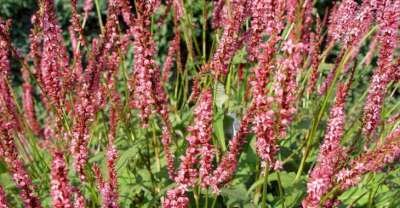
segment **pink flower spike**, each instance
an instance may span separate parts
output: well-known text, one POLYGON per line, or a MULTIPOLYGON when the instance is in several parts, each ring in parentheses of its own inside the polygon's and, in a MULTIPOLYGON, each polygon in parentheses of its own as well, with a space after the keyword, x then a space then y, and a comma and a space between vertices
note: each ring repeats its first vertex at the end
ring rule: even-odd
POLYGON ((194 185, 196 178, 200 177, 202 186, 205 187, 209 184, 209 174, 212 170, 212 161, 214 157, 214 152, 213 148, 211 144, 212 130, 212 96, 210 90, 205 90, 201 95, 198 103, 194 111, 195 117, 195 121, 193 125, 188 128, 190 135, 186 139, 189 145, 184 156, 182 158, 182 162, 179 170, 175 179, 178 184, 184 185, 188 187, 194 185), (200 165, 200 170, 198 171, 194 166, 197 161, 200 165))
POLYGON ((180 186, 178 187, 168 191, 167 194, 166 199, 165 197, 162 201, 162 204, 163 208, 185 208, 189 207, 189 199, 186 194, 187 191, 185 187, 184 186, 180 186))
POLYGON ((71 200, 70 198, 71 190, 72 190, 68 180, 68 172, 67 165, 65 161, 64 156, 62 152, 57 151, 53 153, 53 158, 51 168, 51 191, 52 203, 53 207, 58 208, 72 208, 71 200))
POLYGON ((374 71, 368 93, 364 110, 363 132, 370 142, 371 137, 373 137, 380 122, 380 116, 385 97, 387 86, 391 80, 391 77, 394 71, 393 55, 398 41, 399 35, 398 29, 400 22, 400 2, 396 1, 392 5, 391 1, 387 1, 386 5, 384 9, 383 18, 379 24, 379 30, 377 38, 380 45, 380 49, 378 63, 378 68, 374 71))
POLYGON ((324 140, 319 152, 316 164, 311 173, 307 186, 307 192, 308 194, 302 203, 303 207, 312 208, 318 208, 320 205, 320 200, 332 187, 335 183, 334 176, 340 166, 341 161, 345 160, 346 156, 345 149, 339 144, 344 133, 345 117, 345 99, 347 95, 347 86, 343 84, 340 85, 336 96, 336 100, 334 105, 330 111, 330 114, 327 128, 325 134, 324 140))
POLYGON ((241 42, 239 39, 240 26, 241 26, 246 16, 246 0, 232 0, 230 3, 231 16, 227 15, 224 19, 223 26, 224 24, 224 28, 222 36, 211 62, 212 72, 217 76, 226 75, 228 71, 228 65, 236 51, 240 48, 241 42))
POLYGON ((350 168, 344 168, 337 173, 335 177, 336 180, 339 184, 342 191, 344 191, 353 186, 357 185, 364 174, 370 172, 376 172, 380 170, 388 164, 390 164, 394 162, 400 158, 400 127, 397 128, 383 140, 383 143, 378 144, 374 150, 370 150, 362 154, 358 157, 354 159, 350 162, 350 168))

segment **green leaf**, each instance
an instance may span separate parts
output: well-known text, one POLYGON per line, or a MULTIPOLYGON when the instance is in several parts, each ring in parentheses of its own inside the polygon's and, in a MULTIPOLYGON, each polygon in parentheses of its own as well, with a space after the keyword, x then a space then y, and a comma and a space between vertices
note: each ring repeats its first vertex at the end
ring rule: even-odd
POLYGON ((137 148, 138 147, 134 146, 126 150, 122 151, 122 153, 117 162, 116 169, 117 167, 117 171, 118 170, 123 167, 123 166, 127 164, 128 161, 136 156, 137 156, 137 148))
POLYGON ((245 184, 240 184, 227 188, 225 188, 221 190, 221 194, 226 200, 226 205, 229 207, 251 207, 251 202, 250 198, 247 194, 246 187, 243 185, 245 184))
POLYGON ((227 148, 226 147, 225 141, 224 124, 224 114, 222 111, 215 113, 214 130, 215 128, 214 133, 217 138, 218 142, 220 145, 223 151, 225 152, 227 148))
MULTIPOLYGON (((284 202, 286 207, 297 207, 299 206, 301 201, 304 197, 306 194, 306 180, 305 176, 300 177, 299 180, 295 181, 296 174, 293 172, 280 171, 279 173, 284 194, 283 199, 280 199, 276 201, 277 205, 273 207, 280 207, 282 206, 282 202, 284 202)), ((269 177, 269 182, 275 181, 279 182, 278 181, 278 179, 277 172, 273 172, 269 177)))
POLYGON ((215 87, 215 104, 218 108, 222 108, 225 103, 228 99, 229 98, 226 94, 225 91, 225 87, 221 83, 217 83, 215 87))

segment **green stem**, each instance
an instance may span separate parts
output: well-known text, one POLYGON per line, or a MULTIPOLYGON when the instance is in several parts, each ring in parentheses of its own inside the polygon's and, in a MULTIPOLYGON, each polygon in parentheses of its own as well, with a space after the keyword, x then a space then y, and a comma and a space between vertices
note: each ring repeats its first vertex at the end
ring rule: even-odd
POLYGON ((267 164, 265 168, 263 187, 262 200, 262 204, 261 202, 262 206, 260 207, 266 207, 267 191, 268 181, 269 169, 269 165, 267 164))
POLYGON ((202 36, 202 55, 203 63, 207 62, 206 61, 206 38, 207 20, 207 0, 203 0, 203 13, 202 36))
POLYGON ((340 191, 340 187, 341 186, 337 185, 334 187, 324 196, 322 198, 320 201, 320 207, 324 207, 323 206, 327 200, 328 200, 337 195, 340 191))
POLYGON ((199 188, 196 192, 196 189, 198 188, 194 187, 193 190, 194 195, 195 203, 196 208, 197 208, 201 207, 199 205, 199 188))
POLYGON ((354 205, 355 204, 366 194, 369 192, 367 191, 361 194, 348 205, 348 207, 353 207, 354 205))
POLYGON ((218 196, 219 195, 215 195, 214 199, 213 200, 211 208, 214 208, 216 204, 218 196))
POLYGON ((372 195, 373 197, 373 191, 372 188, 369 192, 368 197, 368 203, 367 207, 370 208, 371 208, 372 204, 373 199, 372 201, 373 198, 372 195))
MULTIPOLYGON (((346 65, 350 57, 350 53, 352 52, 352 48, 351 48, 346 51, 346 52, 336 70, 334 77, 330 86, 326 94, 322 104, 317 115, 316 115, 315 119, 313 119, 312 127, 306 138, 307 142, 306 148, 296 175, 295 180, 296 181, 299 179, 303 171, 305 163, 309 154, 311 150, 311 146, 312 146, 317 129, 326 109, 327 108, 329 99, 334 89, 335 84, 339 77, 339 76, 346 65)), ((363 38, 360 42, 360 44, 364 42, 377 28, 377 26, 374 26, 363 38)))
POLYGON ((283 187, 282 184, 280 175, 279 171, 275 172, 277 173, 278 185, 278 187, 280 199, 282 203, 283 208, 286 208, 285 204, 284 193, 283 187))
POLYGON ((95 0, 95 5, 98 18, 99 23, 101 30, 102 33, 104 31, 104 27, 103 22, 101 16, 100 6, 98 0, 95 0))
POLYGON ((209 192, 207 188, 206 192, 205 201, 205 208, 208 208, 208 202, 209 198, 208 200, 209 196, 209 192))

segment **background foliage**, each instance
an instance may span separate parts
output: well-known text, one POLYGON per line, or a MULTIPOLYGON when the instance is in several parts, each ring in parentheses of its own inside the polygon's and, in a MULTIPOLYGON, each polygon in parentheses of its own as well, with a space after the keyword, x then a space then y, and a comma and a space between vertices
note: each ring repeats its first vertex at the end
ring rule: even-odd
MULTIPOLYGON (((148 129, 139 128, 140 122, 137 117, 132 116, 119 125, 116 143, 120 154, 117 166, 121 207, 160 207, 160 200, 173 185, 168 176, 160 142, 161 132, 157 119, 152 120, 148 129)), ((317 138, 312 145, 312 151, 300 179, 295 182, 296 172, 302 155, 300 147, 311 125, 314 112, 320 101, 319 97, 313 96, 308 99, 303 99, 299 107, 299 113, 290 129, 286 140, 281 141, 279 158, 285 161, 284 170, 272 173, 268 180, 268 193, 267 198, 269 207, 298 207, 306 194, 307 171, 313 166, 326 125, 326 112, 317 132, 317 138)), ((233 71, 231 83, 217 84, 214 88, 215 104, 213 137, 223 151, 236 128, 240 118, 247 106, 246 95, 249 66, 244 58, 244 51, 240 51, 234 58, 230 67, 234 68, 244 65, 245 69, 243 83, 233 77, 239 77, 233 71)), ((241 158, 235 178, 229 185, 222 189, 220 197, 207 192, 200 193, 200 203, 205 205, 205 200, 210 200, 209 205, 215 201, 215 207, 255 207, 254 200, 260 197, 260 189, 263 181, 260 177, 259 161, 254 148, 254 135, 250 135, 241 158)), ((388 167, 389 172, 368 174, 360 184, 340 196, 344 207, 400 207, 400 166, 396 164, 388 167)), ((184 138, 187 134, 186 128, 193 121, 193 105, 186 103, 188 92, 192 83, 188 81, 195 73, 204 60, 198 58, 186 63, 187 74, 173 74, 171 84, 167 87, 173 111, 171 116, 176 136, 174 147, 175 155, 182 155, 185 150, 184 138)), ((28 38, 30 26, 30 17, 37 8, 35 0, 0 0, 0 17, 13 19, 12 33, 13 43, 24 55, 28 49, 28 38)), ((355 81, 351 90, 353 95, 347 99, 347 123, 344 143, 350 143, 360 137, 359 131, 362 109, 372 69, 376 64, 374 59, 370 66, 360 65, 355 75, 355 81)), ((49 166, 50 156, 45 151, 39 150, 33 163, 27 164, 38 193, 46 206, 50 206, 49 185, 49 166)), ((105 150, 107 139, 107 128, 100 113, 96 122, 92 125, 90 146, 91 152, 90 164, 98 163, 105 167, 105 150)), ((157 61, 161 64, 168 49, 168 42, 173 36, 171 15, 168 15, 167 24, 160 26, 153 24, 154 37, 157 42, 159 56, 157 61)), ((201 27, 203 20, 201 16, 204 1, 194 0, 186 0, 185 6, 192 18, 193 29, 192 34, 201 44, 201 27)), ((7 191, 8 197, 15 207, 21 207, 17 190, 4 164, 0 162, 0 183, 7 191)), ((400 112, 398 83, 390 85, 389 91, 391 95, 387 99, 382 115, 385 120, 395 112, 400 112)), ((63 29, 67 31, 71 14, 69 0, 57 0, 57 15, 63 29)), ((99 195, 95 190, 94 177, 85 185, 85 196, 90 199, 90 207, 100 207, 99 195)), ((84 31, 87 36, 97 36, 99 32, 97 16, 93 10, 84 31)), ((13 83, 17 92, 20 91, 20 64, 13 59, 13 83)), ((323 0, 316 2, 317 12, 323 17, 326 8, 332 7, 332 1, 323 0)), ((215 35, 207 33, 206 41, 207 57, 215 44, 215 35)), ((326 73, 333 63, 338 47, 328 58, 321 70, 326 73)), ((99 1, 101 13, 105 19, 106 13, 106 2, 99 1)), ((132 54, 125 59, 126 68, 130 70, 132 63, 132 54)), ((385 135, 391 130, 393 125, 379 130, 385 135)), ((363 48, 359 56, 359 60, 365 55, 367 48, 363 48)), ((64 33, 66 43, 70 47, 68 34, 64 33)), ((187 53, 182 53, 183 60, 187 60, 187 53)), ((207 1, 207 9, 211 11, 211 4, 207 1)), ((74 178, 73 183, 78 183, 77 178, 74 178)), ((195 201, 191 191, 191 201, 195 201)), ((40 120, 44 117, 39 115, 40 120)), ((182 46, 184 52, 186 48, 182 46)))

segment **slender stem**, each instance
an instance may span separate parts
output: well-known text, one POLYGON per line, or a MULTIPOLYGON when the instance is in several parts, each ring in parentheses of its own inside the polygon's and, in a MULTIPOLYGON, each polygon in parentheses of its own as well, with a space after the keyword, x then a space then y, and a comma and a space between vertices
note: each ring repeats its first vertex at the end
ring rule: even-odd
MULTIPOLYGON (((150 175, 151 182, 153 191, 153 193, 156 193, 156 187, 155 178, 153 173, 151 169, 151 164, 150 153, 150 149, 149 142, 146 142, 146 146, 147 156, 141 155, 143 159, 144 157, 146 162, 146 167, 150 175)), ((140 150, 139 153, 140 155, 140 150)))
POLYGON ((209 196, 209 191, 207 188, 206 192, 205 201, 205 206, 203 207, 208 208, 208 202, 209 198, 208 200, 209 196))
POLYGON ((213 200, 211 208, 214 208, 216 204, 218 196, 219 195, 215 195, 214 199, 213 200))
POLYGON ((372 204, 373 199, 372 201, 373 196, 372 198, 373 192, 372 188, 369 192, 368 197, 368 202, 367 207, 370 208, 371 208, 372 204))
MULTIPOLYGON (((336 82, 339 78, 339 76, 344 68, 348 61, 351 56, 352 48, 351 48, 346 51, 346 52, 337 68, 332 82, 327 92, 320 108, 319 109, 318 114, 316 114, 313 120, 312 127, 308 134, 306 139, 307 143, 306 148, 296 175, 295 180, 296 181, 299 179, 303 171, 305 163, 309 154, 311 150, 311 146, 312 146, 317 129, 326 109, 328 105, 329 98, 330 98, 334 88, 336 82)), ((360 42, 360 44, 364 42, 377 28, 377 26, 375 26, 364 36, 360 42)))
POLYGON ((152 128, 152 135, 154 151, 156 163, 157 171, 158 173, 161 169, 160 156, 160 154, 159 146, 156 134, 156 125, 157 124, 153 123, 152 128))
MULTIPOLYGON (((255 181, 259 181, 261 179, 262 173, 261 175, 260 164, 260 160, 261 159, 257 158, 255 170, 255 175, 258 176, 257 180, 255 181)), ((259 201, 260 191, 261 193, 261 187, 259 186, 257 186, 255 190, 254 197, 253 199, 254 205, 257 205, 259 201)))
POLYGON ((282 203, 283 208, 287 207, 285 205, 284 192, 282 184, 280 175, 279 171, 275 172, 277 173, 278 185, 280 199, 282 203))
POLYGON ((194 187, 193 190, 194 195, 195 203, 196 208, 197 208, 201 207, 199 205, 199 189, 196 187, 194 187), (197 188, 197 192, 196 190, 197 188))
POLYGON ((103 22, 101 16, 100 6, 98 0, 95 0, 96 11, 97 13, 99 23, 101 30, 102 33, 104 29, 104 27, 103 22))
POLYGON ((341 186, 337 185, 334 187, 324 196, 322 198, 320 201, 320 207, 324 207, 323 206, 327 200, 331 199, 332 197, 337 195, 340 191, 340 187, 341 186))
POLYGON ((364 195, 368 193, 368 191, 365 191, 365 192, 361 194, 348 205, 348 207, 353 207, 355 203, 357 203, 364 195))
POLYGON ((206 38, 207 20, 207 0, 203 0, 203 13, 202 36, 202 55, 203 63, 207 62, 206 61, 206 38))
POLYGON ((269 165, 267 164, 264 171, 265 171, 263 186, 262 201, 262 206, 260 207, 266 207, 267 191, 268 181, 269 169, 269 165))

